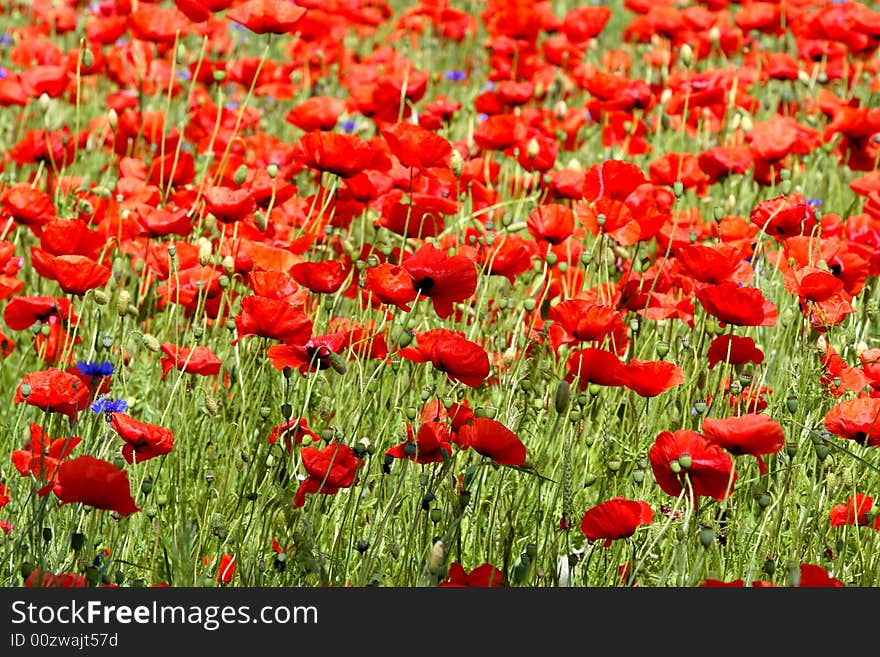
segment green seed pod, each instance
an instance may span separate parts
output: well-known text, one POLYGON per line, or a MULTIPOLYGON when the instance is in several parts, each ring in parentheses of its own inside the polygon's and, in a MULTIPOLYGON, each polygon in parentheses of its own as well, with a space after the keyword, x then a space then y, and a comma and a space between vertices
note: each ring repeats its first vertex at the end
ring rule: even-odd
POLYGON ((597 384, 593 383, 589 385, 588 389, 589 393, 593 396, 597 396, 601 393, 601 388, 602 387, 597 384))
POLYGON ((153 483, 151 479, 147 479, 142 482, 141 490, 144 495, 148 495, 152 492, 153 488, 153 483))
POLYGON ((684 189, 682 181, 676 180, 673 184, 673 192, 676 198, 680 198, 684 194, 684 189))
POLYGON ((27 561, 26 561, 21 564, 20 569, 20 574, 23 580, 27 580, 27 579, 31 574, 34 569, 34 565, 27 561))
POLYGON ((690 469, 693 463, 691 455, 687 454, 681 454, 678 459, 678 462, 682 470, 686 471, 690 469))
POLYGON ((43 540, 47 543, 51 542, 53 535, 53 531, 51 527, 44 527, 42 530, 42 536, 43 540))
POLYGON ((703 415, 707 410, 707 405, 705 400, 700 399, 695 402, 694 408, 698 414, 703 415))
POLYGON ((555 265, 558 261, 558 257, 553 251, 549 251, 545 258, 546 263, 551 267, 555 265))
POLYGON ((522 301, 522 305, 523 309, 527 312, 531 312, 535 310, 536 306, 536 301, 531 298, 527 298, 522 301))
POLYGON ((829 450, 827 446, 823 444, 819 444, 814 447, 817 458, 821 461, 823 461, 827 458, 829 454, 829 450))
POLYGON ((497 409, 490 407, 481 407, 483 406, 475 408, 474 413, 475 417, 480 418, 494 419, 497 414, 497 409))
POLYGON ((799 399, 795 396, 789 396, 786 400, 786 406, 788 410, 791 414, 796 414, 799 408, 799 399))
POLYGON ((789 458, 793 458, 796 456, 798 449, 798 441, 790 440, 785 442, 785 449, 786 453, 789 458))
POLYGON ((680 463, 680 459, 678 460, 674 460, 669 462, 668 466, 673 474, 678 474, 682 472, 682 467, 680 463))
POLYGON ((763 565, 763 571, 768 575, 772 577, 776 570, 776 566, 775 561, 771 558, 767 558, 763 565))
POLYGON ((772 500, 768 492, 763 492, 759 497, 757 501, 759 506, 763 509, 767 508, 770 504, 772 500))
POLYGON ((279 172, 279 167, 276 163, 271 163, 266 167, 266 171, 269 178, 274 180, 277 176, 279 172))
POLYGON ((121 456, 115 456, 112 461, 113 465, 119 469, 124 469, 126 463, 125 459, 121 456))
POLYGON ((640 485, 644 482, 645 478, 645 474, 644 470, 635 470, 632 474, 632 478, 634 482, 638 485, 640 485))
POLYGON ((700 542, 703 548, 706 549, 710 548, 713 543, 715 539, 715 533, 713 529, 708 527, 704 527, 699 531, 698 536, 700 542))
POLYGON ((615 472, 619 471, 622 466, 622 461, 618 459, 612 459, 608 461, 607 460, 606 465, 611 472, 615 472))
POLYGON ((435 524, 439 523, 442 518, 442 513, 440 509, 436 508, 430 510, 429 516, 431 521, 435 524))
POLYGON ((584 488, 590 487, 596 483, 597 479, 597 475, 593 473, 587 473, 584 477, 584 488))
POLYGON ((156 497, 155 501, 158 508, 162 508, 166 506, 168 502, 168 498, 165 494, 161 494, 156 497))

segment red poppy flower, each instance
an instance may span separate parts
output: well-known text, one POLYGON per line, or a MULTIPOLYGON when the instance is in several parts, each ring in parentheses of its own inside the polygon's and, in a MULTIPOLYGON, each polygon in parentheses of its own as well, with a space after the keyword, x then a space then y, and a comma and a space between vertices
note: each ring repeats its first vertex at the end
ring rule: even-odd
POLYGON ((827 570, 818 565, 808 564, 802 564, 800 567, 799 587, 805 588, 808 587, 845 587, 844 583, 828 574, 827 570))
POLYGON ((27 329, 37 322, 43 322, 54 316, 73 322, 78 322, 69 299, 63 297, 43 296, 21 296, 10 299, 3 312, 4 321, 10 329, 18 331, 27 329))
POLYGON ((297 282, 315 293, 333 294, 340 289, 348 276, 350 268, 336 260, 326 260, 317 262, 299 262, 290 269, 290 273, 297 282))
POLYGON ((763 201, 751 212, 750 217, 751 222, 761 228, 764 232, 778 240, 794 236, 805 235, 810 235, 818 223, 812 207, 808 204, 806 199, 800 194, 792 193, 763 201))
POLYGON ((410 123, 396 123, 389 127, 382 129, 381 133, 393 155, 397 157, 403 166, 421 169, 439 167, 449 167, 452 150, 452 145, 443 137, 418 125, 410 123))
POLYGON ((30 423, 30 440, 25 449, 13 451, 11 459, 13 465, 23 477, 31 474, 39 480, 52 480, 63 459, 67 457, 81 441, 81 437, 72 437, 52 439, 45 433, 40 425, 36 423, 30 423))
POLYGON ((343 178, 351 178, 365 169, 372 167, 378 158, 372 145, 358 136, 322 131, 313 131, 304 135, 297 144, 295 150, 303 164, 315 170, 331 172, 343 178))
MULTIPOLYGON (((481 346, 455 333, 444 332, 437 335, 430 348, 430 359, 434 367, 438 370, 444 372, 453 380, 474 388, 479 387, 489 375, 490 365, 487 353, 481 346)), ((420 348, 422 338, 420 337, 420 348)))
POLYGON ((643 361, 634 358, 621 368, 620 380, 623 385, 643 397, 654 397, 671 388, 681 384, 686 380, 680 367, 669 361, 643 361))
POLYGON ((345 100, 327 96, 313 96, 292 108, 285 116, 286 121, 306 132, 333 130, 340 116, 345 110, 345 100))
POLYGON ((834 505, 830 511, 830 526, 834 527, 847 525, 870 526, 876 529, 880 529, 880 515, 869 514, 873 507, 873 498, 862 494, 858 493, 853 496, 848 497, 846 503, 834 505))
POLYGON ((191 25, 184 14, 175 8, 165 8, 145 3, 137 5, 137 10, 132 12, 129 17, 129 23, 132 34, 135 38, 160 44, 173 44, 176 37, 186 35, 191 25))
POLYGON ((750 362, 756 364, 763 363, 764 355, 762 351, 756 347, 753 339, 748 337, 740 337, 726 334, 714 338, 708 350, 707 355, 710 370, 718 363, 723 362, 736 365, 742 365, 750 362))
POLYGON ((107 241, 107 233, 102 230, 92 230, 86 222, 78 219, 57 219, 44 225, 40 237, 40 246, 46 252, 54 256, 67 255, 80 255, 94 260, 98 258, 107 241))
POLYGON ((303 344, 294 344, 274 345, 268 349, 267 355, 272 365, 277 369, 282 370, 287 367, 299 370, 301 374, 334 368, 334 361, 346 347, 346 337, 342 334, 326 334, 312 337, 303 344))
POLYGON ((28 588, 85 588, 90 586, 89 582, 84 575, 76 573, 63 573, 55 574, 48 572, 44 572, 38 568, 35 568, 24 582, 24 586, 28 588))
POLYGON ((240 24, 257 34, 286 34, 292 32, 301 19, 306 15, 306 9, 291 2, 279 2, 275 0, 247 0, 241 4, 229 10, 226 15, 229 20, 240 24))
POLYGON ((706 312, 723 322, 739 326, 774 326, 778 318, 778 312, 775 304, 765 298, 760 289, 752 287, 741 287, 731 282, 724 282, 717 285, 707 286, 697 290, 696 295, 706 312))
POLYGON ((173 449, 174 436, 171 430, 157 425, 141 422, 124 413, 116 412, 111 414, 112 418, 110 424, 112 428, 125 442, 122 451, 123 456, 128 463, 138 463, 159 456, 167 454, 173 449))
POLYGON ((254 193, 250 188, 244 187, 236 189, 217 186, 207 186, 204 190, 204 198, 207 210, 221 222, 230 223, 246 218, 255 210, 256 206, 254 193))
POLYGON ((109 462, 88 455, 84 455, 72 460, 63 462, 58 469, 56 481, 52 489, 62 504, 78 502, 99 509, 115 511, 124 517, 140 510, 131 495, 127 473, 109 462))
POLYGON ((280 438, 283 442, 284 447, 289 454, 292 453, 294 445, 300 445, 305 437, 309 437, 313 442, 317 442, 319 438, 308 426, 305 418, 292 418, 276 426, 274 426, 268 437, 268 443, 275 444, 280 438))
POLYGON ((676 252, 676 260, 681 264, 688 275, 701 283, 718 284, 725 282, 746 283, 750 281, 753 275, 753 271, 750 265, 743 260, 742 251, 730 245, 724 244, 694 244, 681 247, 676 252))
POLYGON ((880 398, 857 398, 840 402, 827 413, 824 418, 824 424, 827 430, 833 434, 842 438, 852 440, 862 445, 880 447, 880 398))
POLYGON ((490 458, 500 465, 521 466, 526 463, 526 449, 520 438, 503 424, 495 420, 487 418, 474 418, 473 423, 462 426, 458 433, 458 443, 462 448, 470 447, 480 454, 490 458))
POLYGON ((487 563, 475 568, 468 574, 460 563, 456 562, 450 565, 447 575, 443 582, 439 583, 439 587, 478 587, 482 588, 491 587, 504 587, 508 585, 502 571, 487 563))
POLYGON ((543 240, 555 245, 560 244, 573 234, 574 227, 574 214, 571 209, 560 204, 543 204, 530 213, 527 220, 528 232, 537 240, 543 240))
POLYGON ((582 299, 570 299, 562 302, 552 307, 548 317, 553 322, 548 329, 548 337, 555 351, 560 345, 594 341, 601 344, 608 338, 610 348, 620 354, 627 348, 627 327, 624 323, 622 314, 613 307, 598 304, 582 299))
POLYGON ((15 342, 10 338, 4 334, 2 330, 0 330, 0 359, 6 358, 12 354, 14 350, 15 346, 15 342))
POLYGON ((669 495, 678 496, 686 489, 685 476, 689 479, 695 496, 709 496, 721 501, 732 492, 737 475, 733 468, 732 460, 719 446, 711 444, 697 431, 681 429, 674 432, 666 431, 659 433, 649 452, 649 457, 654 474, 660 488, 669 495))
POLYGON ((91 289, 102 287, 107 283, 111 275, 111 269, 85 256, 73 255, 54 256, 36 247, 31 247, 32 259, 32 264, 35 271, 44 278, 57 281, 64 292, 81 296, 91 289))
POLYGON ((599 35, 610 19, 612 14, 611 10, 607 7, 601 6, 582 6, 569 10, 565 15, 562 22, 562 30, 569 42, 576 45, 582 44, 599 35))
POLYGON ((247 335, 257 335, 261 337, 279 340, 286 343, 305 343, 312 334, 312 321, 299 307, 281 300, 270 299, 266 297, 251 295, 241 299, 241 313, 234 319, 238 332, 236 341, 247 335))
POLYGON ((236 558, 232 555, 224 553, 222 554, 218 568, 216 580, 219 583, 230 583, 234 575, 236 566, 236 558))
POLYGON ((438 316, 443 320, 452 314, 454 303, 466 300, 474 294, 477 284, 477 274, 475 263, 468 257, 461 255, 449 256, 429 243, 423 246, 414 254, 404 259, 401 266, 413 278, 413 287, 422 295, 429 297, 438 316))
POLYGON ((40 190, 32 187, 30 183, 22 182, 14 185, 5 190, 0 197, 0 204, 7 213, 18 223, 36 230, 56 218, 55 206, 51 196, 40 190))
POLYGON ((585 389, 591 383, 607 386, 623 386, 624 363, 616 356, 608 351, 596 348, 587 348, 573 352, 567 360, 566 367, 568 374, 567 379, 571 383, 577 376, 581 390, 585 389))
POLYGON ((304 447, 301 451, 302 462, 308 476, 300 485, 296 493, 293 507, 298 508, 304 506, 306 494, 323 494, 332 495, 337 493, 340 489, 349 487, 354 483, 359 462, 353 450, 346 445, 339 443, 333 443, 322 449, 310 446, 304 447))
POLYGON ((65 415, 72 420, 76 418, 76 414, 88 406, 89 402, 89 389, 78 376, 55 368, 49 368, 46 370, 30 373, 24 376, 16 391, 14 398, 15 403, 25 402, 40 409, 65 415), (24 394, 23 389, 27 390, 29 394, 24 394))
POLYGON ((413 436, 411 427, 407 425, 407 441, 388 449, 385 453, 395 458, 406 458, 422 464, 434 462, 441 462, 450 457, 452 453, 450 441, 451 437, 450 430, 444 422, 430 421, 422 424, 417 434, 413 436))
POLYGON ((9 493, 9 488, 4 484, 0 484, 0 509, 6 506, 11 500, 9 493))
POLYGON ((651 524, 654 518, 652 509, 646 502, 629 500, 622 497, 617 497, 601 503, 586 511, 581 522, 581 530, 590 542, 604 539, 604 547, 609 547, 614 540, 631 537, 639 526, 651 524))
POLYGON ((161 350, 167 355, 161 359, 162 373, 162 381, 166 378, 169 371, 174 368, 186 373, 208 376, 219 374, 222 364, 221 360, 210 348, 203 346, 198 346, 191 348, 185 348, 179 347, 169 342, 164 342, 161 346, 161 350))
POLYGON ((474 128, 473 137, 474 141, 479 148, 486 150, 504 150, 513 146, 526 137, 526 127, 518 116, 511 114, 499 114, 490 117, 474 128))
POLYGON ((381 263, 367 271, 363 288, 363 294, 365 299, 372 295, 378 302, 393 305, 407 312, 411 310, 409 304, 418 297, 418 292, 413 285, 413 278, 406 270, 399 266, 389 263, 381 263))
POLYGON ((756 457, 762 474, 767 472, 767 468, 762 458, 763 454, 771 454, 779 452, 785 443, 785 435, 780 424, 768 416, 756 413, 749 413, 744 415, 720 419, 707 418, 702 422, 701 431, 709 443, 718 445, 734 455, 748 454, 756 457))

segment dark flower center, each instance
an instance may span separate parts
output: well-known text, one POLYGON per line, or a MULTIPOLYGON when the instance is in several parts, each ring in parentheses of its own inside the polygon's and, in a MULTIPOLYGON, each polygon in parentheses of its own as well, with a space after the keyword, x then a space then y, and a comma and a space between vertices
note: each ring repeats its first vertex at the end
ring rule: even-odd
POLYGON ((429 277, 424 277, 418 281, 414 282, 414 288, 420 293, 425 293, 430 290, 434 286, 435 282, 433 278, 429 277))

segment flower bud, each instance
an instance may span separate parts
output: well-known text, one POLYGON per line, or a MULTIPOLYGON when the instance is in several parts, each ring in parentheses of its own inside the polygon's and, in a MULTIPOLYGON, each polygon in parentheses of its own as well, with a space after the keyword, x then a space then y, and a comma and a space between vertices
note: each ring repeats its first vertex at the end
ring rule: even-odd
POLYGON ((705 527, 700 530, 698 534, 699 540, 703 548, 706 549, 710 548, 715 538, 715 531, 711 528, 705 527))
POLYGON ((445 557, 444 544, 441 539, 437 539, 434 543, 427 559, 427 571, 438 578, 443 574, 445 557))
POLYGON ((159 352, 161 349, 161 345, 158 339, 154 336, 150 334, 143 334, 141 341, 143 346, 150 350, 154 352, 159 352))

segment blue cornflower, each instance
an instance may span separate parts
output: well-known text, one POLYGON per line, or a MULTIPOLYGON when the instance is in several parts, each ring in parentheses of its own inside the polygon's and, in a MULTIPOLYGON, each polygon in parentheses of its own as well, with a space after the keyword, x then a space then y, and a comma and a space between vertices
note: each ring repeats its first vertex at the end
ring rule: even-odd
POLYGON ((356 121, 348 119, 349 120, 344 120, 340 122, 340 128, 347 134, 354 132, 357 127, 356 121))
POLYGON ((8 77, 8 71, 4 68, 0 67, 0 80, 5 79, 8 77))
POLYGON ((814 198, 816 199, 808 199, 807 202, 808 205, 814 208, 818 208, 822 207, 823 203, 823 200, 818 198, 814 198))
POLYGON ((107 397, 101 397, 92 403, 89 408, 96 414, 121 412, 125 412, 127 410, 128 406, 127 402, 122 399, 115 400, 107 397))
POLYGON ((93 377, 100 376, 106 377, 111 376, 114 372, 114 366, 110 361, 105 360, 100 362, 94 361, 80 361, 76 363, 76 367, 80 374, 93 377))
POLYGON ((445 79, 455 82, 459 82, 465 80, 467 76, 467 72, 462 70, 452 70, 444 72, 445 79))

